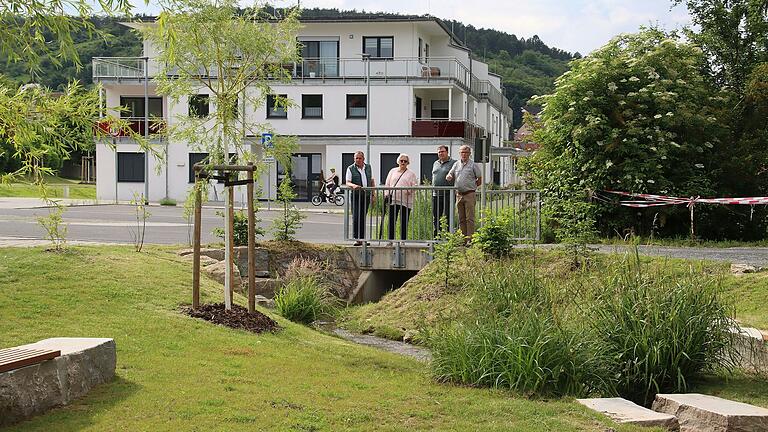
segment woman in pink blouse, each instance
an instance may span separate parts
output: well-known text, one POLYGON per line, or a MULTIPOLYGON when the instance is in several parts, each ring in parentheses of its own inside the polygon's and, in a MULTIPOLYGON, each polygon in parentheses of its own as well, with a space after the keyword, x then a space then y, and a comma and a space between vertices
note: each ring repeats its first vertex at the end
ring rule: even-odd
MULTIPOLYGON (((388 189, 385 193, 389 206, 388 210, 389 214, 389 222, 388 239, 393 240, 394 238, 396 222, 399 215, 401 220, 400 235, 401 240, 406 239, 407 233, 408 218, 414 202, 414 190, 410 189, 399 190, 397 189, 388 189)), ((418 179, 414 172, 408 169, 410 159, 407 154, 401 153, 398 157, 398 166, 390 170, 384 186, 391 188, 401 188, 418 186, 418 179)))

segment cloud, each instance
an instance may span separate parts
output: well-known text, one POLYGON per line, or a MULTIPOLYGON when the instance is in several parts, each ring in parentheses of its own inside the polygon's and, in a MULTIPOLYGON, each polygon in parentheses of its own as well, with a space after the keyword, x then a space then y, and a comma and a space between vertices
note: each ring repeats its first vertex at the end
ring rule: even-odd
MULTIPOLYGON (((667 29, 674 29, 691 23, 685 7, 677 6, 670 11, 672 0, 541 0, 526 2, 518 2, 507 0, 395 0, 384 2, 376 0, 301 0, 301 6, 305 8, 329 8, 365 10, 371 12, 381 11, 420 15, 428 13, 441 18, 458 20, 478 28, 491 28, 526 38, 537 35, 548 45, 572 52, 576 51, 586 54, 606 43, 617 34, 637 31, 641 25, 658 25, 667 29)), ((278 0, 277 5, 282 6, 295 5, 300 0, 278 0)))

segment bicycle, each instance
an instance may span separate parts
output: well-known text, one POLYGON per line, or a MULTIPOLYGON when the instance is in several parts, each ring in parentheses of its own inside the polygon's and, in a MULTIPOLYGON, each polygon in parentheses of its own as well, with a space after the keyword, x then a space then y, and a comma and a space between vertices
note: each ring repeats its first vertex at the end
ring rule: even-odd
POLYGON ((329 202, 333 203, 337 206, 343 206, 345 202, 345 199, 343 191, 341 188, 337 188, 332 197, 328 192, 327 188, 324 186, 321 192, 311 198, 311 202, 314 206, 318 206, 325 202, 329 202))

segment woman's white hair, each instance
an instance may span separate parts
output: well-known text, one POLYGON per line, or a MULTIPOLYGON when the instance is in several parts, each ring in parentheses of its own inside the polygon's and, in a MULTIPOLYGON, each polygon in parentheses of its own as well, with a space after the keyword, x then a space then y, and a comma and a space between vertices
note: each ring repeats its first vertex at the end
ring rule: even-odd
POLYGON ((410 158, 408 154, 402 153, 398 156, 397 161, 399 162, 403 158, 405 158, 410 164, 410 158))

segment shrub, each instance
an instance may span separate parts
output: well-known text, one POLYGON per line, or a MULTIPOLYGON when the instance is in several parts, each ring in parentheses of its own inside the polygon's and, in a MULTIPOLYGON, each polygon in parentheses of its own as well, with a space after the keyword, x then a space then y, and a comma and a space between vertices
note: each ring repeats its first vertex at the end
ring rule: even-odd
POLYGON ((515 218, 515 209, 511 207, 502 210, 497 214, 488 214, 484 215, 480 227, 475 233, 473 237, 473 243, 482 251, 497 258, 508 255, 511 251, 515 244, 513 227, 515 218))
POLYGON ((616 388, 621 396, 643 404, 649 404, 658 392, 686 392, 691 378, 705 371, 733 368, 737 357, 731 330, 735 310, 723 298, 719 282, 692 268, 684 275, 662 270, 652 272, 642 271, 639 261, 628 264, 610 279, 591 310, 596 333, 602 336, 601 348, 612 360, 612 375, 617 377, 616 388))
POLYGON ((336 299, 318 277, 309 275, 301 275, 290 280, 278 290, 275 296, 275 307, 279 314, 292 321, 304 324, 308 324, 321 318, 335 315, 336 309, 336 299))
MULTIPOLYGON (((247 212, 240 210, 234 212, 233 228, 234 246, 248 246, 248 219, 247 212)), ((257 217, 255 220, 255 224, 254 235, 255 237, 264 235, 264 230, 257 225, 261 220, 257 217)), ((218 227, 214 229, 213 234, 220 238, 224 239, 225 235, 225 229, 218 227)), ((223 217, 225 216, 225 212, 217 211, 216 214, 223 217)))
POLYGON ((173 198, 163 197, 159 202, 160 205, 163 206, 176 206, 177 204, 176 200, 172 199, 173 198))

